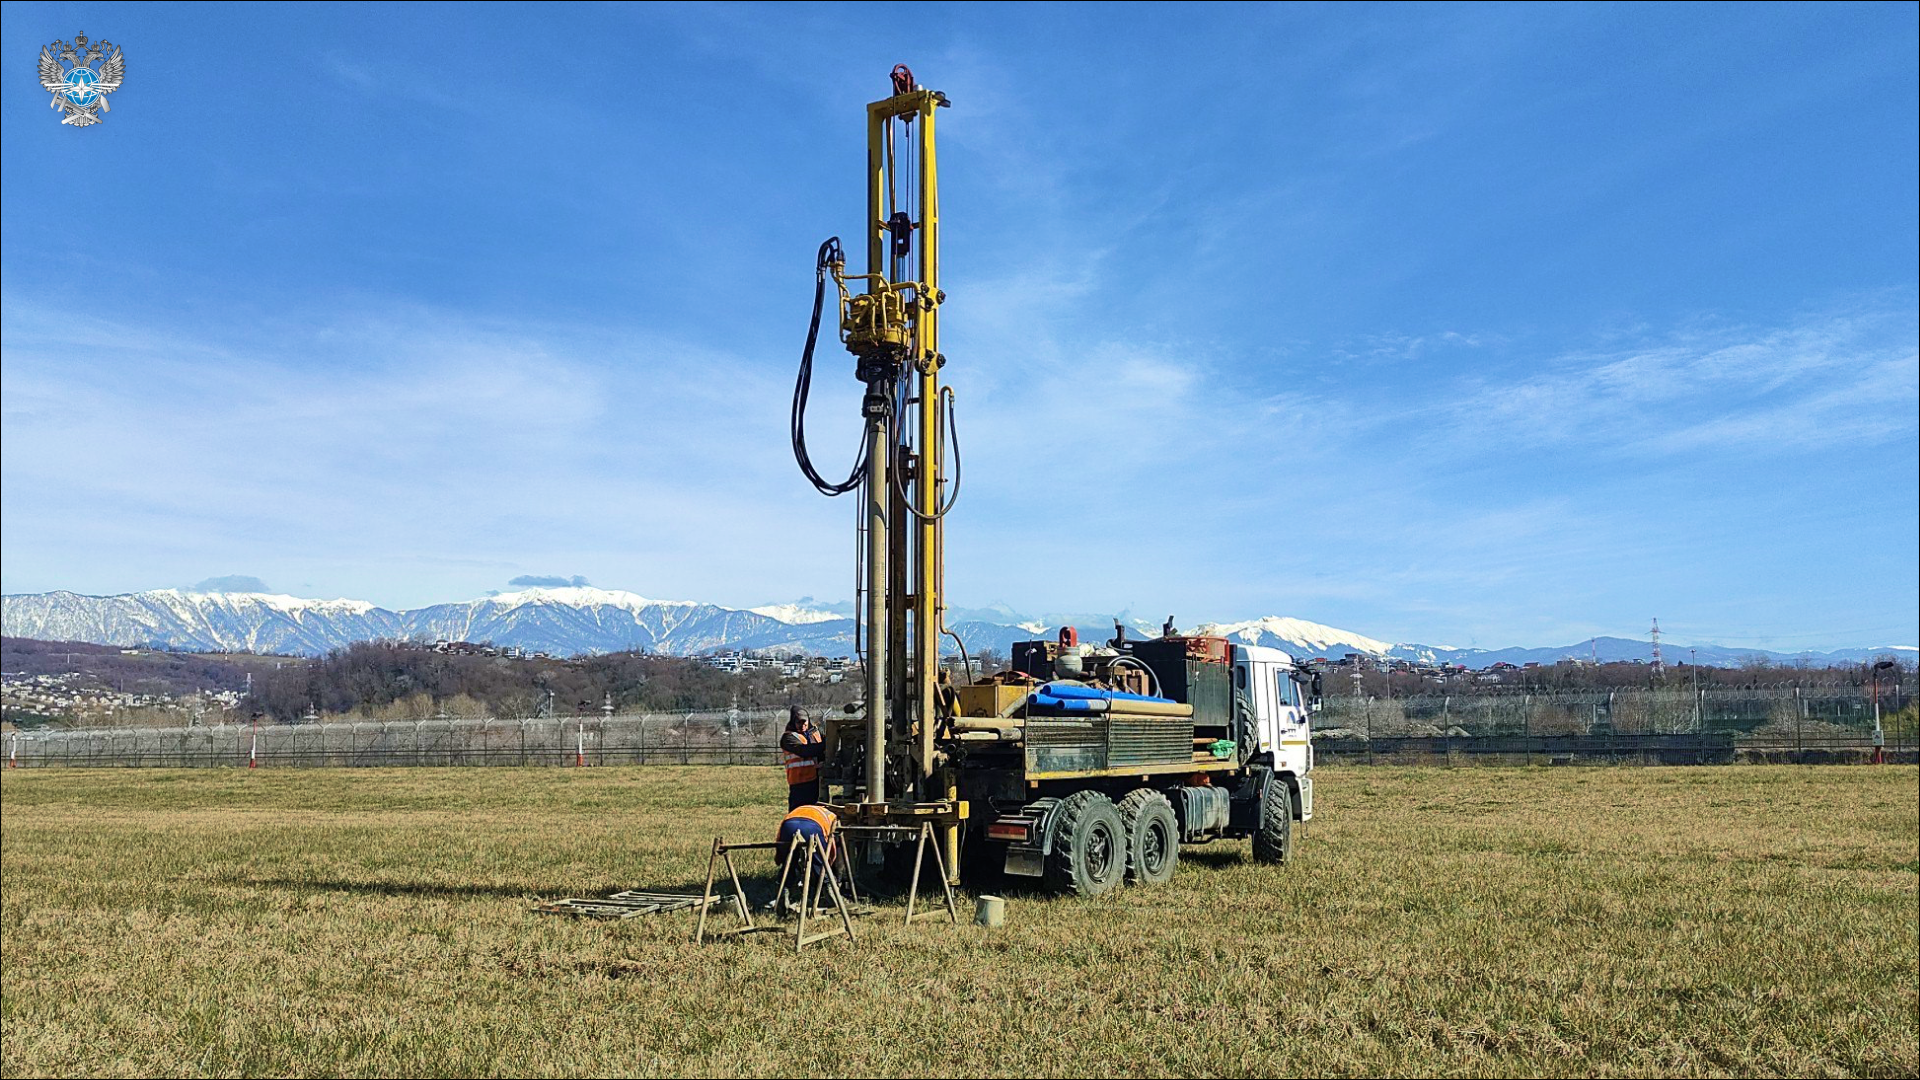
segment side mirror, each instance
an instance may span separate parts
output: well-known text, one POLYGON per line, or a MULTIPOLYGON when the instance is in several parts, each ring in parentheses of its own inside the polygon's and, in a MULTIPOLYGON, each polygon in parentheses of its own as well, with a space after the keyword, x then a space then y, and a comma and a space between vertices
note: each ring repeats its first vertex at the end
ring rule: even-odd
POLYGON ((1311 678, 1311 694, 1317 709, 1318 701, 1322 696, 1323 691, 1322 676, 1320 672, 1314 672, 1311 678))

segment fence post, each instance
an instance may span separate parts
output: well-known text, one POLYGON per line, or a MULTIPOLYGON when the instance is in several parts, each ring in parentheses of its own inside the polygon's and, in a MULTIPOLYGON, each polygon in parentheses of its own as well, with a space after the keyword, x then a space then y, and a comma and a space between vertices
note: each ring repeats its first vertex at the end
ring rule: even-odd
POLYGON ((1523 699, 1522 717, 1523 721, 1523 745, 1526 749, 1526 762, 1530 767, 1533 763, 1532 758, 1531 731, 1532 709, 1530 694, 1524 694, 1523 699))

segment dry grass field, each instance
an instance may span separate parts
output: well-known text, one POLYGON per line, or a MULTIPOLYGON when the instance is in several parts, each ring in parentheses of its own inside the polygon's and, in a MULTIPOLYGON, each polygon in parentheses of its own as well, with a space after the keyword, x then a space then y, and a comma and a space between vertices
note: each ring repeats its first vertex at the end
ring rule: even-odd
POLYGON ((1013 894, 1005 929, 899 923, 895 907, 859 922, 860 938, 793 953, 789 938, 741 938, 695 948, 687 913, 603 923, 532 914, 534 899, 698 884, 711 838, 763 839, 784 805, 777 769, 9 771, 0 783, 0 1070, 6 1075, 1205 1075, 1656 1075, 1913 1076, 1920 1068, 1920 816, 1915 768, 1325 769, 1319 775, 1320 814, 1290 868, 1256 866, 1240 843, 1193 850, 1173 884, 1087 902, 1013 894))

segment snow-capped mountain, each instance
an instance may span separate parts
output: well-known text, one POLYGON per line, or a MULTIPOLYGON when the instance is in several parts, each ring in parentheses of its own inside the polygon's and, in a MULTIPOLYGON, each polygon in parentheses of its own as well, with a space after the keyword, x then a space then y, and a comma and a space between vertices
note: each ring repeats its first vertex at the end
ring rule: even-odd
MULTIPOLYGON (((387 610, 365 601, 304 599, 280 594, 166 589, 102 597, 63 591, 5 596, 0 602, 0 630, 7 636, 128 646, 159 645, 178 649, 318 654, 359 641, 386 639, 486 641, 564 656, 635 649, 687 656, 720 649, 748 649, 839 656, 853 652, 851 605, 806 599, 743 609, 685 600, 655 600, 626 591, 570 586, 536 588, 408 610, 387 610)), ((1517 664, 1591 657, 1604 661, 1650 659, 1650 642, 1603 637, 1559 648, 1487 650, 1395 643, 1304 620, 1276 617, 1187 628, 1249 644, 1280 648, 1300 659, 1358 654, 1483 668, 1502 661, 1517 664)), ((1107 641, 1116 618, 1083 614, 1029 618, 1003 605, 950 611, 949 627, 971 654, 990 648, 1006 655, 1015 642, 1053 636, 1062 624, 1074 624, 1084 642, 1107 641)), ((1915 659, 1914 646, 1793 654, 1703 646, 1668 646, 1665 659, 1731 666, 1754 658, 1819 665, 1892 655, 1915 659)), ((1121 615, 1131 638, 1156 636, 1160 626, 1121 615)))
POLYGON ((845 619, 849 617, 848 613, 814 607, 810 597, 795 602, 764 605, 746 609, 752 612, 789 624, 802 625, 845 619))
POLYGON ((1387 642, 1321 624, 1293 618, 1267 617, 1261 619, 1222 624, 1203 624, 1196 632, 1227 637, 1243 644, 1279 648, 1298 658, 1325 657, 1338 658, 1349 652, 1386 657, 1399 647, 1387 642))
POLYGON ((386 610, 360 600, 312 600, 258 593, 201 593, 170 589, 103 597, 60 592, 6 596, 0 610, 5 635, 128 646, 157 644, 175 648, 318 654, 359 640, 395 639, 487 641, 558 654, 598 653, 631 649, 685 655, 721 648, 777 649, 842 654, 851 646, 851 621, 839 617, 796 624, 758 613, 690 601, 654 600, 629 592, 582 587, 538 588, 403 611, 386 610))
POLYGON ((164 589, 99 598, 63 591, 5 597, 0 603, 0 619, 5 635, 117 645, 163 643, 175 648, 316 654, 357 641, 404 636, 407 630, 397 614, 363 601, 303 599, 285 595, 254 593, 209 593, 164 589))

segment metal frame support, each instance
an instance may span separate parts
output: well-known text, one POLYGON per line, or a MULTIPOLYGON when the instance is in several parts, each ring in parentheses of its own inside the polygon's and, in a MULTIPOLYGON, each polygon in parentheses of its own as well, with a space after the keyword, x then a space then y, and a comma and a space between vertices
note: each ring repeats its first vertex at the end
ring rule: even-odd
POLYGON ((717 868, 723 861, 734 890, 735 908, 745 925, 724 930, 716 930, 716 936, 769 931, 777 928, 770 925, 754 923, 745 893, 732 857, 732 852, 738 850, 771 850, 779 845, 772 842, 725 844, 717 836, 713 842, 694 938, 696 944, 704 942, 708 913, 714 903, 725 898, 715 894, 713 890, 717 868))
MULTIPOLYGON (((795 948, 796 954, 807 945, 844 934, 851 941, 854 936, 849 900, 842 892, 833 864, 838 845, 830 845, 824 850, 818 837, 808 835, 803 860, 800 904, 795 929, 795 948), (830 897, 840 917, 841 925, 809 935, 806 931, 809 914, 816 918, 822 917, 820 902, 830 897), (812 870, 817 864, 821 870, 820 879, 816 880, 812 870)), ((796 854, 800 854, 800 845, 794 844, 789 847, 777 894, 783 893, 796 854)))
MULTIPOLYGON (((783 895, 791 877, 796 856, 802 859, 801 901, 794 933, 796 952, 810 944, 841 935, 854 939, 851 905, 860 901, 844 845, 831 844, 823 849, 817 837, 808 836, 803 850, 801 843, 788 844, 775 896, 783 895), (809 918, 823 918, 823 903, 830 899, 840 916, 841 926, 809 934, 806 929, 809 918), (845 874, 846 888, 841 888, 842 877, 833 864, 838 859, 845 874), (816 878, 812 869, 818 864, 823 872, 816 878)), ((713 893, 718 868, 724 864, 734 892, 732 899, 744 925, 716 930, 715 937, 780 931, 777 923, 756 923, 731 854, 740 850, 774 850, 780 848, 779 842, 728 844, 716 837, 713 843, 702 898, 696 901, 701 909, 694 937, 696 945, 705 942, 707 915, 713 904, 730 898, 713 893)))
MULTIPOLYGON (((944 895, 946 912, 952 924, 958 924, 957 912, 947 862, 942 852, 943 844, 936 838, 932 823, 923 823, 916 845, 915 860, 904 920, 904 924, 911 924, 916 916, 915 910, 924 858, 928 850, 932 850, 944 895)), ((920 917, 934 917, 938 912, 936 908, 918 913, 920 917)))

